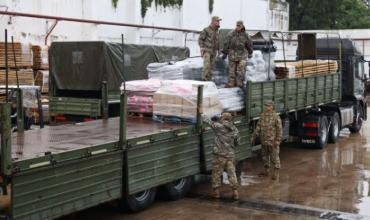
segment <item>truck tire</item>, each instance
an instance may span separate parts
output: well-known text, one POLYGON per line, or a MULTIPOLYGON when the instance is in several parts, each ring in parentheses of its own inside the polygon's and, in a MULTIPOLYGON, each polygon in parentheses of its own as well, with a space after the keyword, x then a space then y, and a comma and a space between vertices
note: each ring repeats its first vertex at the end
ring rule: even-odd
POLYGON ((129 196, 121 201, 120 200, 120 205, 123 210, 135 213, 143 210, 150 206, 154 201, 156 196, 156 192, 157 192, 156 188, 152 188, 129 196))
POLYGON ((361 108, 359 108, 359 113, 358 120, 355 122, 357 123, 355 123, 350 126, 349 127, 350 132, 353 133, 357 133, 361 130, 363 122, 363 115, 362 111, 363 112, 361 108))
POLYGON ((328 121, 326 116, 321 116, 319 120, 318 137, 316 141, 315 147, 321 149, 322 149, 327 145, 329 133, 328 130, 328 121))
POLYGON ((336 143, 337 140, 339 136, 340 130, 340 120, 339 115, 336 111, 331 117, 331 125, 330 125, 328 141, 330 143, 336 143))
POLYGON ((167 184, 162 187, 162 190, 164 198, 169 200, 174 201, 183 198, 187 193, 189 191, 193 181, 193 179, 190 175, 190 177, 185 177, 172 182, 167 184))

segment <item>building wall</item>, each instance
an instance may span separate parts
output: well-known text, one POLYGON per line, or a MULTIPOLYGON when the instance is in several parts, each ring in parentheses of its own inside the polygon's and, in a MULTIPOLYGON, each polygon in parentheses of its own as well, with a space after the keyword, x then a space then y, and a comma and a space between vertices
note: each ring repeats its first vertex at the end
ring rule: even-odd
MULTIPOLYGON (((142 19, 140 0, 119 0, 117 9, 112 6, 111 0, 26 0, 0 0, 0 10, 6 9, 12 11, 48 15, 119 22, 200 30, 208 25, 212 14, 222 17, 221 28, 234 28, 236 20, 243 20, 247 29, 266 30, 288 30, 288 23, 286 19, 289 12, 287 4, 282 1, 273 4, 268 0, 215 0, 213 14, 209 13, 207 0, 184 0, 181 8, 172 7, 166 8, 152 6, 148 11, 146 16, 142 19)), ((97 40, 120 41, 123 33, 126 42, 140 44, 152 44, 174 46, 185 46, 185 34, 178 32, 111 26, 64 22, 59 22, 49 39, 48 43, 58 40, 78 41, 85 40, 97 40)), ((43 44, 45 36, 49 28, 53 25, 54 21, 49 20, 4 16, 0 16, 0 26, 8 28, 10 35, 13 35, 16 41, 43 44)), ((186 45, 190 47, 192 55, 200 54, 197 45, 197 34, 187 34, 186 39, 186 45)), ((0 34, 0 40, 4 41, 4 34, 0 34)))

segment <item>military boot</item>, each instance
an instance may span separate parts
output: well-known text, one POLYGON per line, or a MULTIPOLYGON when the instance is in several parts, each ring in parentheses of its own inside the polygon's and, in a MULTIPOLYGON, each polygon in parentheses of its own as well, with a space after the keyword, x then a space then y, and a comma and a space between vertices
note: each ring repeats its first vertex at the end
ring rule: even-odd
POLYGON ((258 176, 261 177, 268 177, 270 175, 270 171, 269 167, 264 167, 264 171, 259 173, 258 176))
POLYGON ((218 188, 215 188, 213 191, 212 197, 216 199, 219 199, 220 197, 220 192, 218 188))
POLYGON ((274 180, 278 179, 279 175, 279 169, 275 168, 272 176, 272 180, 274 180))
POLYGON ((234 189, 236 190, 233 190, 233 196, 232 196, 234 200, 239 200, 239 195, 238 190, 234 189))

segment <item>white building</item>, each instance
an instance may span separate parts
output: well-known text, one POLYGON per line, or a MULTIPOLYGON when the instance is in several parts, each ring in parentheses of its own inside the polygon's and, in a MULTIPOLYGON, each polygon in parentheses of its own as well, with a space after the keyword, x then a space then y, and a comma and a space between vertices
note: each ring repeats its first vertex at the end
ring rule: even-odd
MULTIPOLYGON (((234 28, 236 20, 243 20, 247 29, 270 30, 288 30, 289 24, 289 7, 285 0, 214 0, 213 13, 209 13, 209 0, 183 0, 183 6, 164 8, 160 6, 156 8, 153 4, 148 10, 144 19, 141 14, 141 0, 119 0, 117 8, 113 7, 112 0, 20 0, 0 0, 0 10, 46 15, 76 18, 108 21, 178 28, 200 30, 208 25, 213 14, 222 17, 221 28, 234 28)), ((120 35, 124 34, 126 42, 140 44, 152 44, 174 46, 183 46, 185 42, 185 34, 180 32, 112 26, 76 23, 60 21, 48 39, 48 43, 58 40, 72 40, 76 41, 97 40, 120 41, 120 35)), ((0 26, 8 29, 10 34, 14 36, 16 41, 44 44, 45 37, 55 21, 51 20, 17 17, 12 17, 0 14, 0 26)), ((196 40, 199 37, 195 34, 190 34, 186 36, 187 44, 191 49, 193 55, 198 53, 196 40)), ((0 40, 4 41, 4 34, 0 34, 0 40)))

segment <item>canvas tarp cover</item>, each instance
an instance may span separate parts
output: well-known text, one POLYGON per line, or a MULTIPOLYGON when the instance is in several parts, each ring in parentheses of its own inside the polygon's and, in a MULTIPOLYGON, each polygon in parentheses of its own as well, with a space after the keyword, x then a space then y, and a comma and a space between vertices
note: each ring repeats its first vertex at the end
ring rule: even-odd
POLYGON ((122 72, 122 45, 118 43, 96 42, 56 42, 51 45, 49 52, 50 72, 52 86, 60 90, 73 90, 96 91, 101 89, 102 82, 106 80, 109 91, 118 91, 120 86, 124 79, 127 81, 131 80, 148 79, 146 68, 149 63, 158 62, 162 62, 174 59, 179 60, 189 57, 189 49, 181 47, 165 47, 146 45, 125 44, 124 48, 125 60, 124 58, 125 68, 122 72))

